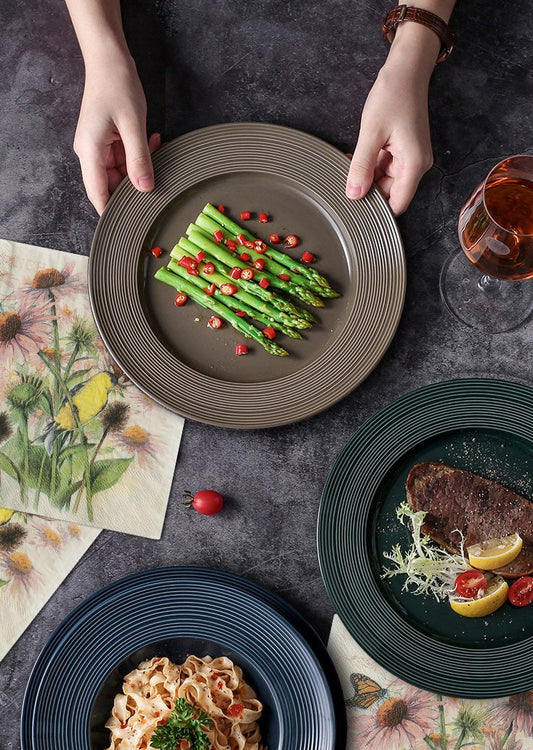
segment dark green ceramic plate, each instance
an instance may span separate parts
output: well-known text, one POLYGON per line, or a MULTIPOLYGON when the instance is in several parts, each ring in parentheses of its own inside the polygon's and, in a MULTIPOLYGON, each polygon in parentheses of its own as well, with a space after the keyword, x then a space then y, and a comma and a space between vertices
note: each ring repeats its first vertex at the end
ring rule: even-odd
POLYGON ((357 642, 381 665, 404 680, 428 690, 461 697, 480 698, 503 696, 533 688, 533 620, 531 607, 514 608, 509 604, 487 618, 468 619, 455 614, 446 602, 401 591, 404 578, 383 579, 384 566, 388 564, 382 553, 398 542, 406 549, 411 535, 396 519, 395 509, 405 498, 405 481, 411 466, 424 460, 438 461, 490 478, 533 500, 533 389, 520 384, 488 379, 467 379, 434 384, 409 393, 381 409, 360 428, 340 453, 326 482, 321 501, 318 522, 318 551, 323 580, 337 612, 357 642))

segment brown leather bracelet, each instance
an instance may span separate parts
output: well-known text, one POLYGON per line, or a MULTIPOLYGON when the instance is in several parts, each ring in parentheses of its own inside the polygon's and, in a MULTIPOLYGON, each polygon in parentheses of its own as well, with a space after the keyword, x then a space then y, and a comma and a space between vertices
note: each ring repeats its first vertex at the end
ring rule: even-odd
POLYGON ((440 63, 446 59, 452 51, 454 42, 454 38, 445 21, 435 14, 427 10, 415 7, 409 7, 405 5, 399 5, 388 12, 385 16, 382 22, 382 34, 391 44, 394 38, 398 24, 407 21, 411 21, 422 24, 436 33, 441 42, 441 49, 436 61, 436 63, 440 63))

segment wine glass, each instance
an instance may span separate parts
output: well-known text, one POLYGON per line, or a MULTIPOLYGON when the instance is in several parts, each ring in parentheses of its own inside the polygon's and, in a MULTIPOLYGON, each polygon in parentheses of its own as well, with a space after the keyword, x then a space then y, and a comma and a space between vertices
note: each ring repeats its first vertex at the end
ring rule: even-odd
POLYGON ((533 155, 513 155, 498 163, 481 184, 476 187, 461 209, 458 222, 458 232, 461 249, 452 253, 444 264, 440 279, 441 296, 449 311, 470 327, 490 333, 508 331, 521 325, 533 313, 533 281, 526 281, 533 278, 533 155))

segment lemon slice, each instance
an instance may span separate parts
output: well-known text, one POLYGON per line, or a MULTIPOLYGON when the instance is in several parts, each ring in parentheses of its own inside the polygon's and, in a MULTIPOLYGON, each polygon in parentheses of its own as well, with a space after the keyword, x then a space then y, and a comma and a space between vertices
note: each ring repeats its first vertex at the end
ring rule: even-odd
POLYGON ((478 569, 485 570, 493 570, 505 566, 515 559, 521 551, 523 542, 518 532, 507 536, 490 539, 468 547, 467 551, 470 565, 478 569))
POLYGON ((484 617, 490 615, 502 606, 506 601, 509 586, 504 579, 499 576, 495 576, 489 582, 484 595, 478 598, 471 599, 467 599, 451 596, 449 599, 451 608, 458 614, 467 617, 484 617))

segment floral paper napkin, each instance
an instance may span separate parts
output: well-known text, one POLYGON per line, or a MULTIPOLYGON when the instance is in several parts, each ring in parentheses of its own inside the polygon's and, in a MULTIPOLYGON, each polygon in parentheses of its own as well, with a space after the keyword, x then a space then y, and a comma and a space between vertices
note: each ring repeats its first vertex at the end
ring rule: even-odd
POLYGON ((98 536, 100 530, 72 523, 57 521, 0 508, 0 660, 2 659, 98 536))
POLYGON ((110 358, 97 333, 87 294, 87 257, 0 240, 0 506, 49 518, 155 538, 161 535, 184 420, 157 405, 136 389, 110 358))
POLYGON ((328 650, 337 670, 344 691, 348 728, 347 750, 459 750, 464 747, 470 750, 533 750, 533 691, 495 700, 465 700, 434 694, 417 688, 393 676, 372 660, 354 640, 345 627, 339 617, 335 614, 329 638, 328 650))

